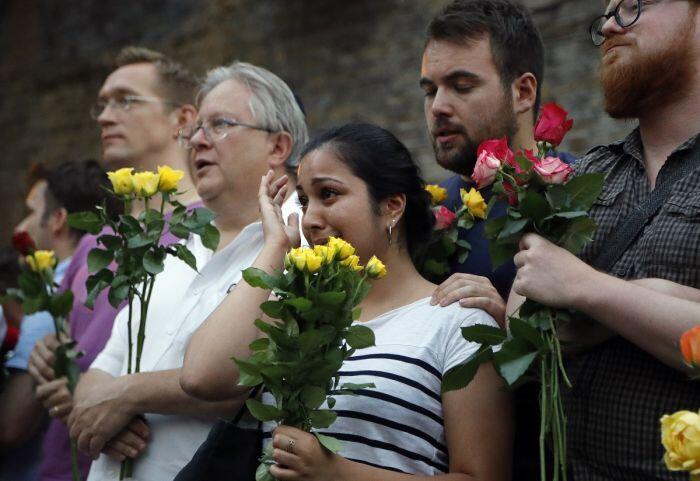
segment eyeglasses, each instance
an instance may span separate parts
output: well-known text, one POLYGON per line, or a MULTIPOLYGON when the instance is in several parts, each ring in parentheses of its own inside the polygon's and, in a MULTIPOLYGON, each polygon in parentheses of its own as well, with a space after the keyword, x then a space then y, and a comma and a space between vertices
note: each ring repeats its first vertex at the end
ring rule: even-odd
POLYGON ((621 0, 613 10, 596 18, 589 27, 589 31, 592 41, 595 46, 599 46, 603 44, 605 40, 602 30, 605 23, 612 17, 613 17, 618 25, 623 28, 629 28, 639 19, 642 9, 642 0, 621 0))
POLYGON ((191 140, 197 132, 201 129, 208 140, 213 141, 220 141, 226 138, 231 129, 238 126, 245 127, 250 129, 264 131, 272 134, 274 130, 262 126, 250 124, 222 118, 213 118, 196 124, 184 130, 178 135, 178 139, 182 147, 190 149, 193 148, 191 140))
POLYGON ((141 103, 154 102, 161 102, 168 105, 179 106, 179 104, 156 97, 152 97, 133 95, 125 95, 108 99, 107 101, 103 100, 99 100, 91 107, 90 112, 91 117, 96 120, 104 111, 108 107, 118 111, 129 111, 133 106, 141 103))

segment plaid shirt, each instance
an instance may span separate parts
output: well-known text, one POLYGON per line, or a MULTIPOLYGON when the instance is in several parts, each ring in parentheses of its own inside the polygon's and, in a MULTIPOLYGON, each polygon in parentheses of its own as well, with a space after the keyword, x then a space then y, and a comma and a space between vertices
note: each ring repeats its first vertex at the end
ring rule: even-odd
MULTIPOLYGON (((670 368, 623 338, 619 336, 581 355, 567 360, 567 369, 574 387, 564 393, 565 409, 568 421, 569 459, 574 481, 643 480, 688 480, 688 473, 672 473, 666 470, 662 460, 664 450, 661 444, 659 419, 662 415, 683 409, 696 410, 700 407, 700 384, 690 381, 685 375, 670 368)), ((637 240, 614 265, 610 274, 626 279, 661 278, 700 289, 700 168, 675 185, 672 195, 643 230, 637 240)), ((608 173, 603 190, 591 212, 599 227, 593 241, 583 251, 580 258, 589 263, 596 257, 611 235, 633 208, 651 195, 643 161, 643 148, 637 128, 625 140, 591 150, 577 165, 575 173, 601 172, 608 173)), ((669 176, 669 165, 686 161, 699 136, 695 136, 684 143, 670 155, 658 176, 659 185, 669 176)))

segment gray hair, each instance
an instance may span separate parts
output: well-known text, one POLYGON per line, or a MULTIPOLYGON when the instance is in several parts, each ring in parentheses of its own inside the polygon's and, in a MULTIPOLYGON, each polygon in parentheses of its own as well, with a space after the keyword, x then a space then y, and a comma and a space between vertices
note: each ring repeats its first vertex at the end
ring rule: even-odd
POLYGON ((235 61, 230 65, 217 67, 207 72, 197 95, 197 105, 199 106, 204 97, 222 82, 233 79, 241 82, 247 86, 252 92, 249 103, 249 107, 253 116, 261 125, 275 132, 285 131, 291 135, 293 144, 291 152, 285 163, 288 172, 294 176, 299 163, 301 150, 308 140, 308 133, 304 115, 294 95, 289 87, 283 80, 273 73, 263 68, 245 62, 235 61))

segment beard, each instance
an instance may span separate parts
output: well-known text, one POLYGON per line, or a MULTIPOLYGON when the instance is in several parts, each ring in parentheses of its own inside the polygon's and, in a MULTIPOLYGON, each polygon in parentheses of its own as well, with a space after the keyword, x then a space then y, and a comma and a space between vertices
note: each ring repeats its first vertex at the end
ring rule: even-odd
POLYGON ((431 128, 431 133, 444 128, 460 135, 451 145, 445 147, 438 143, 435 134, 430 135, 437 163, 444 168, 464 176, 471 176, 477 159, 477 149, 484 140, 497 139, 506 136, 511 142, 518 130, 517 120, 513 109, 511 95, 508 91, 504 96, 501 105, 489 118, 481 118, 478 124, 469 125, 471 132, 467 132, 467 126, 451 123, 446 117, 438 117, 431 128))
MULTIPOLYGON (((621 119, 638 118, 651 110, 663 105, 672 103, 684 97, 687 88, 694 74, 694 68, 691 60, 693 23, 683 29, 684 33, 675 38, 667 47, 658 51, 639 55, 638 57, 629 61, 616 60, 617 52, 609 53, 610 59, 603 58, 601 62, 600 76, 604 97, 604 109, 612 118, 621 119)), ((604 45, 616 45, 616 39, 613 37, 605 41, 604 45)))

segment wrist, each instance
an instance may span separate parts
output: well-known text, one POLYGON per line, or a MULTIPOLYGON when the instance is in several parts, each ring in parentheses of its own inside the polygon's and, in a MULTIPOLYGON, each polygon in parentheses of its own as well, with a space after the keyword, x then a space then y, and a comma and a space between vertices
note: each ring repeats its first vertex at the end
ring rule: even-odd
POLYGON ((140 400, 139 396, 143 389, 139 387, 139 373, 134 373, 117 378, 117 380, 121 385, 119 396, 116 400, 119 404, 119 408, 126 414, 133 416, 140 414, 139 405, 140 400))
POLYGON ((571 290, 571 300, 569 304, 572 309, 586 313, 589 313, 590 311, 600 299, 601 290, 604 290, 607 283, 608 275, 598 271, 591 267, 586 265, 587 269, 583 271, 577 283, 577 288, 571 290))

